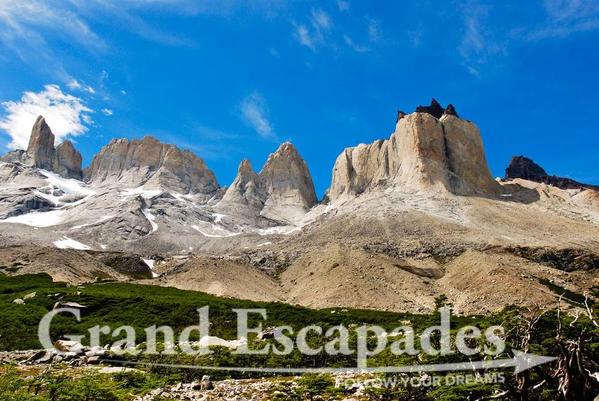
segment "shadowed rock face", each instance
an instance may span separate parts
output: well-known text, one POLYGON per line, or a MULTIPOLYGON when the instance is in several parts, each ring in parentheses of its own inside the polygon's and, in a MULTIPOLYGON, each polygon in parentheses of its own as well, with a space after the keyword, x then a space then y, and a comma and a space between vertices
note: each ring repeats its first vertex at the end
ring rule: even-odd
POLYGON ((548 175, 545 170, 531 159, 523 156, 516 156, 511 159, 509 166, 506 169, 505 179, 514 179, 518 178, 536 182, 544 183, 550 185, 563 189, 582 189, 586 188, 590 189, 599 190, 599 186, 581 183, 569 178, 548 175))
POLYGON ((479 131, 475 125, 458 117, 453 106, 445 110, 434 99, 430 107, 419 106, 417 112, 403 116, 397 120, 395 131, 388 140, 379 140, 369 145, 362 144, 345 150, 337 159, 334 167, 332 183, 329 195, 332 200, 344 195, 355 195, 378 188, 397 187, 424 192, 448 192, 460 195, 489 195, 497 193, 498 185, 492 178, 487 164, 479 131))
POLYGON ((141 140, 114 139, 98 153, 94 157, 90 166, 86 171, 86 179, 96 184, 114 184, 118 183, 129 187, 146 186, 150 188, 164 188, 183 193, 213 194, 218 190, 219 186, 213 173, 208 169, 203 160, 190 151, 182 150, 173 145, 164 144, 148 135, 141 140))
POLYGON ((82 155, 76 150, 71 142, 67 140, 56 147, 54 161, 53 170, 62 176, 80 179, 82 178, 82 171, 81 167, 82 163, 82 155))

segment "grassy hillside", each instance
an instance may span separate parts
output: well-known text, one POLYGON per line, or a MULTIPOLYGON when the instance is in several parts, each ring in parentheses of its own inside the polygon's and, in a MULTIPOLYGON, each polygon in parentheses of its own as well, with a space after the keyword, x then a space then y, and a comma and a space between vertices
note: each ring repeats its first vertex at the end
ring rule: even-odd
MULTIPOLYGON (((223 298, 201 293, 162 287, 122 283, 97 283, 74 287, 54 282, 47 275, 24 275, 12 277, 0 276, 0 350, 38 349, 37 326, 42 316, 52 309, 56 302, 76 302, 85 306, 81 323, 77 323, 74 318, 66 315, 56 317, 52 326, 52 338, 57 339, 66 334, 86 334, 87 329, 96 325, 107 325, 114 329, 122 325, 130 325, 136 329, 139 343, 145 339, 143 329, 150 326, 170 325, 178 333, 185 327, 198 324, 197 309, 208 305, 210 309, 211 335, 234 340, 236 336, 236 319, 235 308, 265 308, 269 317, 263 327, 289 325, 297 329, 313 324, 326 328, 341 324, 350 328, 365 324, 380 325, 388 331, 407 322, 419 333, 427 327, 439 324, 439 314, 419 315, 362 310, 333 309, 315 310, 278 303, 265 303, 223 298), (12 302, 35 292, 35 296, 26 300, 22 305, 12 302)), ((342 367, 355 366, 355 355, 330 356, 323 353, 307 357, 297 351, 285 356, 270 355, 258 356, 234 355, 227 349, 219 348, 211 355, 193 357, 184 355, 127 357, 136 361, 219 366, 302 367, 342 367)), ((524 319, 518 308, 509 308, 500 313, 483 316, 452 316, 452 329, 467 325, 475 325, 482 329, 494 325, 503 325, 508 333, 508 348, 523 349, 521 330, 524 319)), ((541 315, 526 346, 529 352, 545 355, 559 355, 562 346, 556 339, 557 318, 556 310, 541 315)), ((579 326, 586 333, 585 342, 581 344, 586 356, 593 360, 599 360, 599 332, 583 314, 579 316, 574 327, 570 325, 575 318, 563 313, 560 318, 564 335, 570 338, 577 338, 579 326)), ((388 349, 369 360, 369 366, 386 366, 451 362, 483 359, 484 355, 439 357, 421 354, 416 356, 395 356, 388 349)), ((250 376, 246 374, 206 372, 194 370, 152 367, 146 368, 151 375, 145 380, 190 381, 208 373, 217 378, 250 376)), ((437 389, 427 395, 439 400, 464 398, 443 398, 459 390, 453 387, 445 390, 437 389)), ((544 367, 527 373, 531 383, 545 375, 544 367)), ((477 394, 490 394, 495 386, 476 385, 477 394)), ((322 338, 309 338, 312 345, 322 344, 322 338)), ((251 339, 252 347, 265 345, 251 339)), ((254 319, 250 321, 250 327, 262 321, 254 319)), ((444 305, 445 299, 438 299, 439 306, 444 305)), ((510 358, 511 354, 507 352, 500 357, 510 358)), ((357 340, 352 333, 351 345, 357 340)), ((115 341, 106 336, 105 342, 115 341)))

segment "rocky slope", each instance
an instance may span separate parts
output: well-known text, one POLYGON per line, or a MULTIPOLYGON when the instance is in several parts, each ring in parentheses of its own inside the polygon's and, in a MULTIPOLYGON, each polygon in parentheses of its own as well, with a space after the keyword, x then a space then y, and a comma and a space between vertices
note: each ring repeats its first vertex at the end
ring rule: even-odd
POLYGON ((458 195, 497 195, 500 189, 491 177, 487 164, 480 134, 477 127, 470 122, 459 118, 452 105, 444 110, 434 99, 430 106, 419 106, 414 113, 407 115, 399 111, 395 131, 388 140, 379 140, 369 145, 360 144, 356 147, 346 149, 336 160, 329 197, 334 201, 340 198, 350 198, 364 192, 381 190, 392 187, 400 187, 406 190, 427 193, 450 193, 458 195))

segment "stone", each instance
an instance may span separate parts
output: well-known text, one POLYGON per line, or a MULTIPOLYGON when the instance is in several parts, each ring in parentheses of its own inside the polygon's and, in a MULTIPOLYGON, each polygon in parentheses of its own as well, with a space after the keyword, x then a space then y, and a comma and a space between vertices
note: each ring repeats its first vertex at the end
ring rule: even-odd
POLYGON ((285 142, 276 151, 270 155, 259 175, 264 184, 264 188, 268 195, 261 215, 268 218, 296 223, 309 209, 317 203, 317 199, 312 178, 306 163, 302 158, 293 144, 285 142))
POLYGON ((297 150, 290 142, 283 144, 273 153, 269 157, 259 174, 255 173, 249 161, 244 159, 239 166, 237 176, 215 208, 220 212, 255 219, 260 217, 285 224, 296 224, 317 201, 313 182, 306 162, 302 159, 297 150))
MULTIPOLYGON (((480 133, 474 124, 450 114, 441 115, 438 119, 433 113, 420 111, 407 115, 397 121, 395 132, 386 140, 378 140, 369 145, 361 144, 356 147, 345 149, 335 162, 329 197, 333 201, 342 197, 352 197, 367 191, 392 187, 429 193, 450 193, 458 195, 495 195, 498 191, 498 185, 492 178, 487 163, 480 133)), ((437 103, 433 102, 431 108, 437 114, 437 103)))
POLYGON ((520 178, 532 181, 541 182, 546 179, 548 175, 545 170, 531 159, 523 156, 514 156, 511 160, 505 172, 505 178, 508 179, 520 178))
POLYGON ((523 156, 514 156, 506 169, 505 178, 508 180, 518 178, 554 186, 561 189, 590 189, 595 191, 599 191, 599 186, 581 183, 575 180, 569 178, 556 176, 555 175, 551 176, 540 166, 531 159, 523 156))
POLYGON ((12 301, 14 302, 13 303, 18 305, 22 305, 26 303, 25 302, 23 299, 16 299, 12 301))
POLYGON ((243 160, 239 166, 237 176, 222 198, 220 205, 222 207, 230 206, 234 208, 241 206, 243 211, 249 211, 250 214, 255 215, 259 214, 264 207, 268 195, 263 181, 253 169, 249 160, 243 160))
POLYGON ((69 178, 82 179, 82 168, 81 170, 82 159, 81 154, 76 150, 71 142, 67 140, 54 148, 55 137, 43 116, 38 116, 33 126, 27 150, 16 150, 8 153, 0 159, 2 161, 10 163, 20 163, 42 169, 55 172, 64 177, 69 178))
POLYGON ((455 108, 453 104, 448 104, 444 112, 444 115, 451 115, 457 117, 459 117, 455 108))
POLYGON ((146 189, 163 189, 186 194, 204 194, 210 197, 220 188, 213 173, 209 170, 203 160, 188 150, 182 150, 173 145, 164 144, 149 135, 140 140, 119 139, 113 140, 98 153, 94 157, 90 166, 85 172, 86 179, 91 183, 133 188, 142 186, 146 189))
POLYGON ((430 106, 417 106, 415 112, 424 113, 430 114, 431 115, 438 119, 441 118, 445 111, 443 108, 436 99, 432 98, 430 106))
POLYGON ((47 124, 43 116, 38 116, 32 129, 28 147, 27 149, 27 153, 31 158, 35 167, 36 167, 48 170, 52 170, 54 165, 54 145, 55 137, 50 128, 47 124))
POLYGON ((207 390, 211 390, 215 387, 214 386, 209 375, 204 375, 201 380, 200 385, 200 389, 205 391, 207 390))
POLYGON ((81 180, 83 176, 82 171, 82 155, 74 147, 71 141, 66 140, 56 147, 53 168, 52 170, 62 176, 81 180))

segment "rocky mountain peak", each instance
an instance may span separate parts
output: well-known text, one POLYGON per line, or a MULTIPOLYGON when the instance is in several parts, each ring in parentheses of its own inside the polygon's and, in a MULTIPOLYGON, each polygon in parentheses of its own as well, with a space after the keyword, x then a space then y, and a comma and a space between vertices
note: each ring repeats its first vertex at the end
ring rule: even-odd
POLYGON ((424 105, 417 106, 415 112, 426 113, 431 115, 438 119, 439 119, 444 115, 452 115, 456 117, 459 117, 455 108, 453 104, 449 104, 446 108, 443 108, 441 104, 437 100, 433 98, 429 106, 422 106, 424 105))
POLYGON ((523 156, 516 156, 511 159, 505 175, 506 179, 520 178, 533 181, 540 181, 547 177, 548 175, 545 170, 531 159, 523 156))
POLYGON ((74 178, 78 179, 82 179, 82 157, 79 151, 77 151, 71 141, 67 140, 56 147, 55 152, 53 170, 62 176, 74 178))
POLYGON ((55 137, 43 116, 38 116, 32 128, 31 134, 27 150, 16 150, 11 152, 0 158, 0 160, 10 163, 19 163, 55 172, 62 176, 69 178, 82 179, 82 171, 81 167, 82 159, 81 155, 75 148, 71 142, 67 140, 55 147, 54 148, 55 137))
POLYGON ((27 153, 31 158, 35 167, 50 170, 52 170, 54 162, 54 147, 55 137, 43 116, 38 116, 32 128, 29 144, 27 149, 27 153))
POLYGON ((255 173, 252 166, 250 161, 247 159, 243 159, 238 168, 238 175, 242 175, 255 174, 255 173))
POLYGON ((417 106, 415 112, 427 113, 437 118, 441 118, 444 113, 444 109, 437 100, 433 98, 430 105, 429 106, 425 106, 421 105, 417 106))
POLYGON ((248 160, 242 161, 239 167, 237 176, 232 184, 227 190, 217 208, 224 213, 232 213, 243 214, 246 218, 257 219, 264 218, 281 222, 294 224, 300 221, 304 215, 317 201, 313 183, 308 167, 293 144, 287 142, 280 145, 274 153, 270 154, 260 173, 256 174, 248 160))
POLYGON ((563 189, 588 189, 599 190, 599 186, 581 183, 568 177, 551 176, 539 165, 535 163, 532 159, 522 156, 516 156, 511 159, 509 166, 506 169, 505 178, 509 180, 518 178, 550 185, 563 189))
POLYGON ((153 136, 148 136, 137 140, 121 139, 113 140, 95 155, 89 168, 86 172, 87 181, 104 185, 116 185, 134 187, 145 186, 149 188, 160 188, 182 193, 196 193, 210 195, 215 193, 219 187, 213 172, 209 170, 203 160, 190 151, 180 149, 173 145, 163 143, 153 136))
POLYGON ((306 163, 302 158, 293 144, 289 142, 285 142, 273 153, 269 155, 268 159, 259 175, 263 179, 270 194, 281 195, 290 190, 297 191, 302 203, 308 208, 314 205, 317 200, 311 175, 306 163))
POLYGON ((382 188, 394 187, 423 192, 447 192, 460 195, 493 194, 497 192, 498 186, 491 176, 484 153, 481 137, 477 127, 468 121, 458 118, 453 106, 444 109, 434 98, 429 106, 418 106, 415 113, 401 116, 396 123, 396 129, 389 139, 376 141, 369 145, 362 145, 344 150, 335 163, 332 182, 329 193, 330 199, 334 200, 343 196, 352 196, 382 188))
POLYGON ((453 104, 448 104, 448 105, 444 111, 444 115, 451 115, 459 118, 459 116, 453 104))

